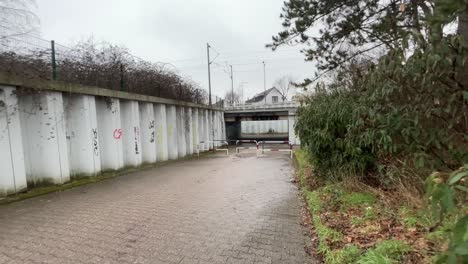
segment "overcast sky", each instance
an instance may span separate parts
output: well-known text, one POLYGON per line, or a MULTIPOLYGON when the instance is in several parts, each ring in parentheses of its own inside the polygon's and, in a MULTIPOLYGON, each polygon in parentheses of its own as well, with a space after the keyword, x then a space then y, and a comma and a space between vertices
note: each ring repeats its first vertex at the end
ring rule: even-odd
POLYGON ((273 52, 265 48, 265 44, 269 43, 272 36, 281 30, 281 21, 279 17, 284 0, 111 0, 37 0, 37 13, 41 21, 41 34, 43 38, 53 39, 62 44, 66 44, 92 37, 99 41, 103 40, 116 44, 123 45, 131 50, 132 54, 153 62, 170 62, 177 68, 180 74, 195 81, 204 89, 208 88, 206 49, 207 41, 213 48, 212 57, 219 53, 212 68, 212 93, 222 97, 231 86, 229 75, 224 71, 226 62, 233 65, 234 73, 234 86, 237 90, 243 81, 244 100, 263 90, 263 68, 262 61, 266 61, 266 83, 267 89, 273 85, 274 80, 285 75, 291 75, 299 80, 313 75, 314 67, 309 63, 305 62, 297 47, 285 47, 273 52))

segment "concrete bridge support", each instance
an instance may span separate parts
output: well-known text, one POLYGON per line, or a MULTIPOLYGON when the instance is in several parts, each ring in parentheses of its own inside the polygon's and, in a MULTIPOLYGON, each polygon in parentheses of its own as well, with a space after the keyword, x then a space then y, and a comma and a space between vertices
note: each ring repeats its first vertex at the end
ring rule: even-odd
POLYGON ((19 101, 22 138, 25 156, 25 163, 28 185, 57 184, 61 184, 69 181, 70 177, 69 160, 66 139, 65 113, 64 113, 62 93, 41 91, 36 94, 29 94, 21 96, 19 101))
POLYGON ((11 87, 4 87, 0 86, 0 102, 4 102, 0 106, 0 175, 6 176, 4 177, 0 176, 0 196, 11 194, 25 190, 27 187, 26 173, 24 163, 23 143, 21 137, 20 114, 18 106, 18 99, 15 92, 15 89, 11 87))
POLYGON ((154 108, 153 104, 149 103, 140 103, 139 107, 140 123, 141 137, 142 159, 142 163, 153 163, 157 161, 157 149, 155 136, 156 134, 154 108))
POLYGON ((168 105, 167 107, 166 105, 167 123, 167 131, 168 145, 168 149, 169 159, 174 160, 178 159, 178 138, 177 115, 176 106, 172 105, 168 105))
POLYGON ((66 135, 70 160, 70 173, 72 177, 93 176, 97 175, 101 170, 101 152, 99 138, 99 134, 96 109, 96 102, 95 97, 87 95, 68 95, 64 97, 66 128, 66 135))
POLYGON ((157 158, 158 161, 168 161, 168 143, 167 130, 166 109, 166 105, 162 104, 155 104, 154 106, 156 134, 155 136, 156 140, 157 158))

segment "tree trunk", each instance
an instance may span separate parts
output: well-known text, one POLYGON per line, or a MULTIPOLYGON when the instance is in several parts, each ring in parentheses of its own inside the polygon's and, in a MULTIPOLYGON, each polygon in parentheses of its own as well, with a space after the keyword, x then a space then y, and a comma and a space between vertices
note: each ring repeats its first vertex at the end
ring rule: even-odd
POLYGON ((460 83, 463 85, 464 89, 468 89, 468 5, 467 5, 464 11, 459 15, 458 20, 458 27, 457 34, 461 36, 462 36, 463 40, 462 44, 464 48, 465 52, 464 59, 464 66, 461 70, 461 71, 458 75, 460 83))
POLYGON ((463 44, 465 48, 468 48, 468 5, 463 12, 459 15, 458 20, 458 28, 457 33, 463 37, 463 44))

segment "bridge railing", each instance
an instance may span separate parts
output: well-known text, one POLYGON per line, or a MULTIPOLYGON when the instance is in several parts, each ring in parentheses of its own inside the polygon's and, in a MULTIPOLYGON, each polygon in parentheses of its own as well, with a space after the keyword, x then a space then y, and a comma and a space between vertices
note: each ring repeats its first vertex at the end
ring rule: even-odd
POLYGON ((254 104, 246 104, 231 106, 225 106, 224 109, 227 110, 248 110, 263 109, 284 108, 296 108, 300 105, 298 104, 300 103, 292 101, 288 101, 286 102, 267 104, 258 105, 254 104))

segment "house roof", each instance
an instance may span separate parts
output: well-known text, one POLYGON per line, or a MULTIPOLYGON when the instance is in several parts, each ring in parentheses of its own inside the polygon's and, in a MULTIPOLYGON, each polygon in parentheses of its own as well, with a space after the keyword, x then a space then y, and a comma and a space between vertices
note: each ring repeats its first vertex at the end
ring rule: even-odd
POLYGON ((262 101, 271 91, 275 90, 279 93, 280 93, 278 89, 275 87, 273 87, 269 89, 255 95, 250 99, 245 102, 248 103, 254 103, 262 101))

